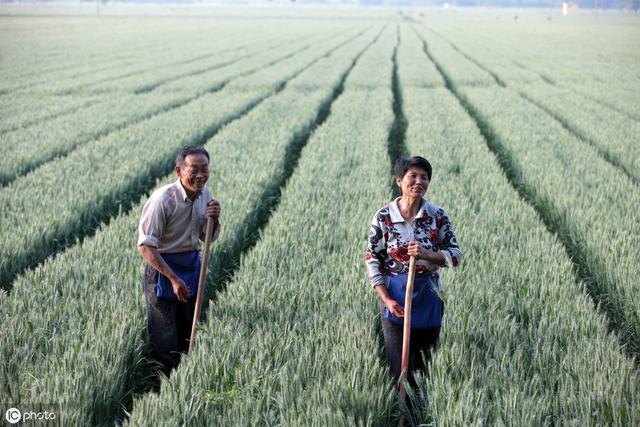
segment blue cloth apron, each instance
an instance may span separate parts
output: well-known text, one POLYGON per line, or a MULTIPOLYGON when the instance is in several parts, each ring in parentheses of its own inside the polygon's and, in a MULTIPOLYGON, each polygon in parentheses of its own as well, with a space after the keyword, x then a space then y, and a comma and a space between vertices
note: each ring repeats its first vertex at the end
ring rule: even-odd
MULTIPOLYGON (((162 257, 172 270, 183 280, 190 291, 189 299, 195 297, 197 293, 199 275, 201 263, 198 250, 180 253, 168 254, 161 254, 162 257)), ((170 301, 178 301, 173 290, 170 280, 162 274, 158 272, 158 281, 156 289, 156 295, 158 299, 170 301)))
MULTIPOLYGON (((443 311, 443 303, 434 290, 439 288, 439 276, 435 273, 429 274, 416 274, 415 276, 412 297, 411 328, 424 329, 440 327, 442 323, 443 311)), ((405 302, 406 286, 408 274, 399 274, 397 275, 391 275, 388 290, 390 297, 396 301, 404 308, 405 302)), ((398 318, 392 315, 387 307, 385 313, 385 317, 397 324, 403 325, 403 318, 398 318)))

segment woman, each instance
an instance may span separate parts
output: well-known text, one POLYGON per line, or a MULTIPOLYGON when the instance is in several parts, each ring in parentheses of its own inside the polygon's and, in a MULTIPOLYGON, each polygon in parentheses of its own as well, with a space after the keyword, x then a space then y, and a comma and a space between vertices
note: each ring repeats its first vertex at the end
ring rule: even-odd
POLYGON ((430 351, 437 343, 439 337, 443 312, 443 303, 438 294, 441 290, 438 272, 439 268, 459 266, 461 259, 461 254, 452 225, 444 209, 428 201, 424 197, 430 183, 432 172, 431 164, 424 158, 416 156, 409 158, 401 158, 396 161, 394 170, 397 185, 402 191, 402 195, 378 211, 373 218, 365 258, 370 282, 381 299, 382 319, 385 347, 392 376, 397 384, 401 373, 404 306, 407 275, 411 255, 416 258, 416 273, 412 298, 410 351, 408 379, 411 385, 415 386, 412 371, 424 369, 423 356, 428 359, 430 351))

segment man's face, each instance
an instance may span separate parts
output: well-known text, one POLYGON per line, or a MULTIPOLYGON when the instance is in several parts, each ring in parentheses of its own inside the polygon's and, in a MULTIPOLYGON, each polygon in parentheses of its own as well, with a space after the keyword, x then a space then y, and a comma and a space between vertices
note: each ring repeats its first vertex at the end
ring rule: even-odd
POLYGON ((176 172, 181 181, 184 188, 188 191, 194 193, 200 193, 204 188, 209 176, 208 163, 207 157, 203 154, 188 154, 185 159, 184 164, 176 166, 176 172))

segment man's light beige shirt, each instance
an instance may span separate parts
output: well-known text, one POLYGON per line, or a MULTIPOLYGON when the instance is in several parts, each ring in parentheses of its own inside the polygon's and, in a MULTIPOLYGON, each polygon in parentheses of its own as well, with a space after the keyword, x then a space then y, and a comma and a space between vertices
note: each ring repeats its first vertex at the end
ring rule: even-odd
MULTIPOLYGON (((161 187, 154 191, 144 206, 138 230, 139 234, 137 245, 156 247, 160 253, 179 253, 198 249, 199 240, 204 240, 207 218, 206 214, 207 204, 212 198, 206 186, 193 202, 189 199, 186 192, 179 179, 175 182, 161 187)), ((218 226, 211 240, 215 240, 219 234, 218 226)))

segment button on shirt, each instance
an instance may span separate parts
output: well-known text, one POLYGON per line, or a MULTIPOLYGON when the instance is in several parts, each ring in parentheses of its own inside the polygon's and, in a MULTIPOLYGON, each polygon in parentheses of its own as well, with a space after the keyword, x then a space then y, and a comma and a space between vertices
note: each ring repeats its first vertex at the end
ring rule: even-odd
MULTIPOLYGON (((446 262, 445 267, 454 267, 459 265, 462 258, 453 227, 444 209, 423 199, 421 208, 411 224, 404 219, 397 204, 400 198, 398 198, 375 213, 371 226, 365 257, 370 283, 374 286, 388 284, 390 274, 408 273, 410 257, 407 252, 408 242, 417 241, 422 248, 441 252, 445 256, 446 262)), ((416 273, 434 273, 441 267, 424 260, 416 258, 416 273)))
MULTIPOLYGON (((198 249, 199 240, 204 240, 207 218, 207 204, 212 198, 210 192, 206 187, 193 201, 188 197, 185 189, 178 178, 177 182, 161 187, 154 191, 144 206, 138 230, 139 234, 137 245, 144 245, 157 248, 160 253, 179 253, 198 249)), ((215 240, 218 236, 220 227, 217 227, 211 240, 215 240)))

